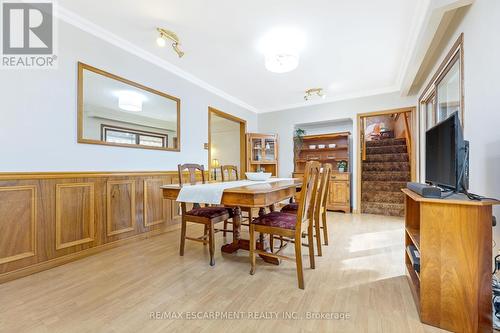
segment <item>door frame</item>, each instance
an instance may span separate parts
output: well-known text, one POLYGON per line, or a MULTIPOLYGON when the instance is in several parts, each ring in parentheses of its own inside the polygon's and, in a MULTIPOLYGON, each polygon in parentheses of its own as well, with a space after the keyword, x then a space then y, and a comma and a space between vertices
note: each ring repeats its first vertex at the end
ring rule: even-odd
POLYGON ((356 212, 361 214, 361 191, 362 155, 363 153, 361 140, 365 137, 361 135, 364 130, 362 123, 363 118, 398 113, 410 113, 411 141, 412 144, 411 149, 410 167, 411 171, 411 181, 416 181, 417 177, 417 162, 419 158, 417 155, 418 149, 417 150, 418 140, 418 125, 417 108, 414 106, 409 107, 385 110, 362 113, 357 113, 357 142, 358 152, 356 158, 357 164, 356 171, 357 173, 356 177, 357 181, 356 190, 356 212))
POLYGON ((212 133, 211 130, 211 126, 212 114, 214 114, 225 119, 236 122, 240 124, 240 168, 239 173, 240 179, 245 174, 246 170, 246 134, 247 124, 246 120, 224 112, 219 110, 212 107, 208 107, 208 166, 209 178, 212 179, 212 167, 211 160, 212 162, 211 145, 211 137, 212 133))

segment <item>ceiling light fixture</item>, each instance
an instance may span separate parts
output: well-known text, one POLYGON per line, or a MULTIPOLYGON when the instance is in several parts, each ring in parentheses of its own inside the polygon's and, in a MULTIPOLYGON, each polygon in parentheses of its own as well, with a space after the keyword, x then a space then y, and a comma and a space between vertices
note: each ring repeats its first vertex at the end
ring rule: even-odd
POLYGON ((127 111, 135 112, 139 112, 142 111, 142 107, 143 101, 144 100, 143 96, 135 92, 131 91, 123 91, 125 92, 120 92, 118 96, 119 96, 118 105, 120 109, 127 111))
POLYGON ((272 30, 261 39, 259 43, 259 50, 264 54, 265 60, 265 66, 267 70, 276 73, 284 73, 289 72, 297 68, 299 63, 299 53, 303 48, 305 39, 303 33, 297 29, 289 28, 277 28, 272 30))
POLYGON ((322 88, 312 88, 305 91, 304 99, 307 101, 316 96, 321 98, 325 100, 326 96, 324 93, 322 88))
POLYGON ((158 46, 163 47, 167 46, 166 45, 166 41, 169 40, 173 42, 172 47, 179 57, 180 59, 185 54, 184 52, 180 50, 179 46, 181 45, 180 41, 177 35, 173 32, 169 30, 161 28, 157 28, 157 30, 160 34, 156 41, 157 41, 158 46))
POLYGON ((265 56, 265 66, 267 70, 276 73, 284 73, 292 71, 298 67, 299 59, 298 55, 290 54, 271 54, 265 56))

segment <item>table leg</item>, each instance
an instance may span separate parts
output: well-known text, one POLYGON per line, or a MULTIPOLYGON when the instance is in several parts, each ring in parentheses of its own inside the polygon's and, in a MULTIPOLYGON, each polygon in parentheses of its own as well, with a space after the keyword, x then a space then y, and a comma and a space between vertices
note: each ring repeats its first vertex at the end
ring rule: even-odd
POLYGON ((244 248, 241 243, 242 240, 240 239, 241 227, 242 214, 241 209, 240 207, 236 207, 234 208, 233 221, 233 239, 232 243, 227 244, 223 246, 222 245, 221 251, 227 253, 232 253, 236 252, 239 248, 244 248))
MULTIPOLYGON (((233 224, 233 242, 225 245, 221 247, 221 251, 225 253, 233 253, 240 249, 249 250, 249 240, 243 239, 240 238, 241 226, 242 215, 240 207, 234 207, 233 224)), ((265 250, 270 253, 270 250, 266 243, 265 239, 263 234, 259 233, 259 240, 256 245, 256 248, 260 250, 265 250)), ((271 264, 280 265, 280 260, 276 258, 273 258, 261 255, 260 257, 266 262, 271 264)), ((259 208, 259 216, 265 215, 265 208, 259 208)))

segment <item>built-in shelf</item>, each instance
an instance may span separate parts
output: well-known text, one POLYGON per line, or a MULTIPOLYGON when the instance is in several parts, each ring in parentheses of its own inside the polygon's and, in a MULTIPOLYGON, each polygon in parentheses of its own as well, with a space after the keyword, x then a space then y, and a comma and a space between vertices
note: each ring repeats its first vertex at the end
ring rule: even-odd
POLYGON ((320 159, 299 159, 295 161, 298 163, 304 163, 310 161, 318 161, 322 162, 333 161, 337 161, 344 160, 346 159, 338 158, 322 158, 320 159))
POLYGON ((276 164, 276 162, 272 161, 265 161, 261 160, 263 161, 251 161, 250 164, 258 165, 261 164, 276 164))
POLYGON ((416 275, 418 279, 419 281, 420 279, 419 272, 416 271, 413 266, 414 263, 413 260, 411 253, 409 251, 408 246, 406 249, 406 254, 411 264, 410 267, 410 269, 412 269, 416 275))
POLYGON ((314 149, 306 148, 301 149, 301 151, 308 152, 317 152, 332 151, 343 150, 347 150, 348 148, 348 146, 338 146, 334 148, 318 148, 314 149))
POLYGON ((414 244, 418 251, 420 251, 420 233, 418 229, 410 227, 406 227, 406 231, 412 242, 414 244))
POLYGON ((317 148, 313 149, 309 148, 302 148, 301 151, 310 151, 308 152, 315 151, 320 152, 327 151, 344 150, 348 149, 347 148, 347 146, 339 146, 341 147, 329 148, 317 148))

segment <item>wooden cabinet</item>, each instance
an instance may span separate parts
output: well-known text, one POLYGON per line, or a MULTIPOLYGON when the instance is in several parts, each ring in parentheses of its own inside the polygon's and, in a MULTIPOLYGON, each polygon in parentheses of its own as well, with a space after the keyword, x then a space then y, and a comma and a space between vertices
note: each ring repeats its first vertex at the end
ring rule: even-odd
MULTIPOLYGON (((351 178, 349 173, 344 173, 334 172, 331 177, 329 184, 329 195, 327 203, 327 210, 338 211, 342 211, 346 213, 351 213, 350 188, 350 178, 351 178)), ((303 178, 303 173, 293 173, 293 178, 303 178)))
POLYGON ((329 196, 328 200, 327 209, 334 210, 339 210, 348 213, 350 212, 350 187, 349 176, 347 180, 339 180, 331 179, 329 186, 329 196))
POLYGON ((327 204, 327 210, 342 211, 346 213, 351 213, 351 202, 350 198, 351 176, 349 172, 338 172, 338 164, 341 160, 347 162, 348 168, 350 163, 350 132, 340 132, 336 133, 304 136, 300 147, 295 147, 295 161, 293 177, 299 178, 303 177, 303 171, 306 162, 312 160, 332 164, 334 170, 329 185, 329 198, 327 204))
POLYGON ((407 189, 402 189, 405 196, 405 256, 406 272, 411 291, 419 312, 420 320, 424 323, 454 332, 492 332, 492 278, 491 271, 492 249, 492 206, 499 203, 495 201, 472 201, 462 194, 455 194, 445 199, 435 199, 425 198, 407 189), (416 249, 419 254, 419 265, 412 260, 415 256, 410 253, 416 249))
POLYGON ((268 134, 248 133, 247 136, 247 172, 255 172, 259 170, 263 170, 266 172, 271 172, 273 176, 278 176, 278 139, 277 134, 268 134))

